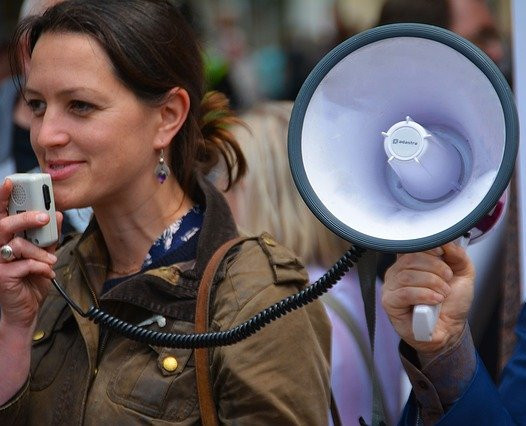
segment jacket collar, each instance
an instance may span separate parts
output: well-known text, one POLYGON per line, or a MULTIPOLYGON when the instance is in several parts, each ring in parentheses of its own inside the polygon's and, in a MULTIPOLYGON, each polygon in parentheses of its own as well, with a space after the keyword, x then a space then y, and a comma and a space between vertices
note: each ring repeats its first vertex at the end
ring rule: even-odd
POLYGON ((196 201, 205 206, 205 214, 202 228, 198 243, 196 262, 195 268, 193 270, 197 279, 201 277, 207 264, 214 253, 222 244, 229 240, 239 236, 236 224, 229 207, 223 195, 217 190, 213 184, 204 177, 200 175, 198 179, 198 188, 202 198, 196 201))

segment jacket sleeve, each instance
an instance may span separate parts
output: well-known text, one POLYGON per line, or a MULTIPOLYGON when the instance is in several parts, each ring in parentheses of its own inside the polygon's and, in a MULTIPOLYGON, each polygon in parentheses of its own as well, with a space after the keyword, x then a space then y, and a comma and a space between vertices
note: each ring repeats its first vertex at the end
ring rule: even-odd
MULTIPOLYGON (((514 353, 504 370, 498 390, 484 366, 479 356, 477 354, 475 371, 467 387, 460 397, 451 405, 436 424, 440 425, 475 424, 521 425, 526 423, 526 407, 524 395, 526 384, 526 311, 523 307, 516 330, 517 342, 514 353)), ((402 425, 417 425, 417 418, 421 417, 421 404, 417 403, 418 391, 415 387, 404 410, 400 423, 402 425)), ((454 365, 450 365, 451 369, 454 370, 454 365)))
POLYGON ((526 307, 523 305, 516 328, 516 343, 513 355, 503 371, 500 383, 499 389, 501 397, 514 421, 521 425, 526 423, 526 397, 524 391, 526 387, 526 307))
POLYGON ((29 378, 24 385, 16 395, 14 395, 12 399, 2 406, 0 406, 0 425, 6 426, 23 425, 27 424, 26 414, 28 412, 27 408, 29 399, 29 378))
MULTIPOLYGON (((212 356, 212 371, 214 394, 217 403, 219 420, 223 424, 249 425, 260 424, 301 425, 325 425, 328 421, 330 394, 330 325, 321 302, 316 301, 269 324, 254 335, 234 345, 214 349, 212 356)), ((262 250, 253 245, 250 249, 247 257, 243 256, 230 267, 216 297, 216 310, 212 327, 226 329, 241 323, 274 303, 298 291, 305 283, 306 275, 301 265, 281 252, 274 256, 269 270, 269 259, 260 254, 262 250), (247 265, 250 270, 244 270, 247 265)))
MULTIPOLYGON (((494 425, 514 425, 523 423, 517 423, 512 419, 495 386, 478 355, 475 373, 465 392, 462 395, 437 422, 432 424, 443 426, 456 426, 461 424, 494 425)), ((422 417, 413 392, 404 410, 399 425, 417 425, 422 417)))

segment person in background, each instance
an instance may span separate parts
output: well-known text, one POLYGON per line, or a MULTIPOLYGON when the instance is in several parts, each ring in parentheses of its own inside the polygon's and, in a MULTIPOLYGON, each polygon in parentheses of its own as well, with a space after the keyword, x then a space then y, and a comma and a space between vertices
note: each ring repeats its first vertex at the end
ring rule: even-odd
MULTIPOLYGON (((498 380, 501 370, 510 356, 514 342, 513 329, 520 309, 519 268, 516 254, 518 247, 515 179, 513 179, 504 199, 506 207, 502 213, 500 221, 488 234, 488 238, 480 239, 468 247, 468 252, 479 273, 476 278, 475 295, 470 314, 471 330, 475 344, 484 363, 494 380, 498 380)), ((472 42, 487 54, 506 75, 508 59, 503 39, 497 27, 496 21, 486 1, 482 0, 386 0, 381 10, 378 25, 408 22, 428 24, 448 29, 472 42)), ((395 255, 383 255, 381 263, 383 272, 395 259, 395 255)))
POLYGON ((379 18, 378 25, 402 22, 412 22, 429 24, 448 29, 472 42, 487 54, 501 69, 511 83, 510 77, 507 73, 509 59, 506 55, 506 51, 503 39, 498 29, 494 16, 485 0, 421 0, 417 1, 405 0, 386 0, 381 9, 379 18))
MULTIPOLYGON (((351 245, 327 229, 310 211, 303 202, 292 180, 287 155, 287 130, 293 102, 285 101, 269 101, 255 106, 241 116, 245 126, 236 126, 233 130, 247 159, 249 171, 237 186, 225 194, 240 228, 249 234, 268 231, 280 242, 293 250, 307 266, 311 281, 316 280, 340 258, 351 245)), ((402 369, 397 352, 398 338, 379 303, 379 290, 378 295, 376 346, 374 364, 372 363, 363 303, 356 268, 352 268, 324 297, 332 328, 332 369, 331 378, 332 390, 344 425, 358 424, 358 418, 370 419, 372 407, 372 373, 378 377, 381 385, 385 413, 391 422, 398 417, 401 405, 400 390, 402 369)), ((225 185, 218 181, 219 188, 225 185)))
MULTIPOLYGON (((519 343, 512 361, 502 371, 502 366, 511 354, 510 333, 511 324, 515 324, 520 303, 517 249, 516 203, 512 180, 509 208, 501 234, 495 246, 482 241, 485 250, 471 251, 472 259, 468 257, 471 245, 466 252, 453 243, 424 253, 402 255, 386 273, 383 291, 383 304, 403 341, 399 347, 403 362, 413 387, 413 392, 404 412, 401 424, 525 424, 525 417, 515 405, 524 402, 518 397, 522 383, 516 366, 523 346, 521 335, 524 319, 518 320, 519 343), (413 338, 411 328, 412 307, 423 299, 437 301, 444 299, 438 324, 431 343, 416 342, 413 338), (488 316, 489 325, 481 343, 480 328, 488 316), (486 304, 484 298, 499 310, 481 310, 486 304), (496 380, 500 382, 500 397, 495 386, 496 380), (495 336, 496 328, 501 329, 501 335, 495 336), (468 325, 468 313, 473 326, 468 325), (475 350, 474 342, 478 344, 479 350, 475 350)), ((504 45, 487 2, 480 0, 424 0, 417 2, 401 0, 386 0, 379 23, 416 22, 431 24, 449 29, 469 40, 480 48, 506 73, 506 59, 504 45)))
POLYGON ((225 199, 204 177, 223 157, 229 186, 236 184, 246 170, 244 157, 228 128, 237 121, 229 109, 227 99, 218 92, 205 93, 202 57, 195 35, 170 0, 67 0, 22 23, 15 34, 18 56, 13 64, 20 73, 27 50, 31 63, 21 90, 32 112, 31 141, 41 168, 52 176, 56 206, 62 210, 91 206, 95 215, 84 233, 66 240, 59 249, 37 247, 15 234, 49 222, 49 216, 34 211, 10 216, 5 213, 13 182, 6 180, 0 188, 0 425, 136 424, 231 424, 326 425, 330 398, 330 325, 320 302, 314 302, 236 344, 211 349, 203 370, 194 349, 169 348, 131 340, 77 314, 49 283, 54 276, 84 312, 93 304, 124 320, 155 331, 189 334, 195 330, 198 317, 211 319, 202 325, 223 332, 305 287, 307 274, 295 256, 269 236, 253 236, 226 254, 211 285, 212 298, 209 312, 196 305, 204 270, 218 248, 240 236, 225 199), (209 372, 208 393, 197 392, 200 376, 209 372), (200 404, 203 395, 210 395, 209 404, 200 404))
POLYGON ((517 326, 517 344, 513 355, 504 369, 498 389, 492 380, 474 347, 467 318, 473 297, 475 269, 464 249, 452 242, 441 247, 421 253, 402 254, 387 272, 383 289, 382 303, 395 328, 403 340, 400 347, 403 363, 413 386, 413 391, 401 419, 401 424, 448 425, 472 424, 483 425, 526 425, 526 407, 523 390, 526 383, 524 368, 526 356, 526 309, 522 309, 517 326), (412 313, 414 305, 421 304, 433 305, 442 303, 438 321, 431 342, 419 342, 414 340, 412 332, 412 313))

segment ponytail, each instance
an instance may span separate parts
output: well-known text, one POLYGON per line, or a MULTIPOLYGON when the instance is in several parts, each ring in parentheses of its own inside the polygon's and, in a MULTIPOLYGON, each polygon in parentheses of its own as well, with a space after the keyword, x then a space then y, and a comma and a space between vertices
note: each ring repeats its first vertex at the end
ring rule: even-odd
POLYGON ((241 120, 235 116, 234 112, 230 109, 228 100, 225 95, 220 92, 214 91, 206 93, 201 104, 201 117, 198 123, 201 131, 203 143, 198 145, 197 156, 197 167, 202 173, 207 174, 216 166, 222 157, 225 165, 228 181, 225 191, 228 190, 244 176, 247 170, 247 165, 246 160, 238 143, 231 130, 232 125, 242 125, 241 120))

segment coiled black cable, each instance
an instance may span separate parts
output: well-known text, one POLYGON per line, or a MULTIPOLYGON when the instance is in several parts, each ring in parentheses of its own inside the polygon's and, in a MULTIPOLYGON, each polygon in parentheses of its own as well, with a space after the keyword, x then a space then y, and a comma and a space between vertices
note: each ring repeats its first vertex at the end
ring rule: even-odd
POLYGON ((287 297, 265 309, 250 319, 229 330, 217 332, 183 334, 160 332, 151 330, 125 322, 106 313, 100 309, 92 306, 85 312, 71 299, 54 278, 51 282, 67 302, 80 315, 130 339, 156 346, 175 348, 195 348, 212 347, 232 345, 249 337, 271 322, 313 301, 318 298, 336 284, 361 256, 365 249, 353 246, 317 281, 295 294, 287 297))

